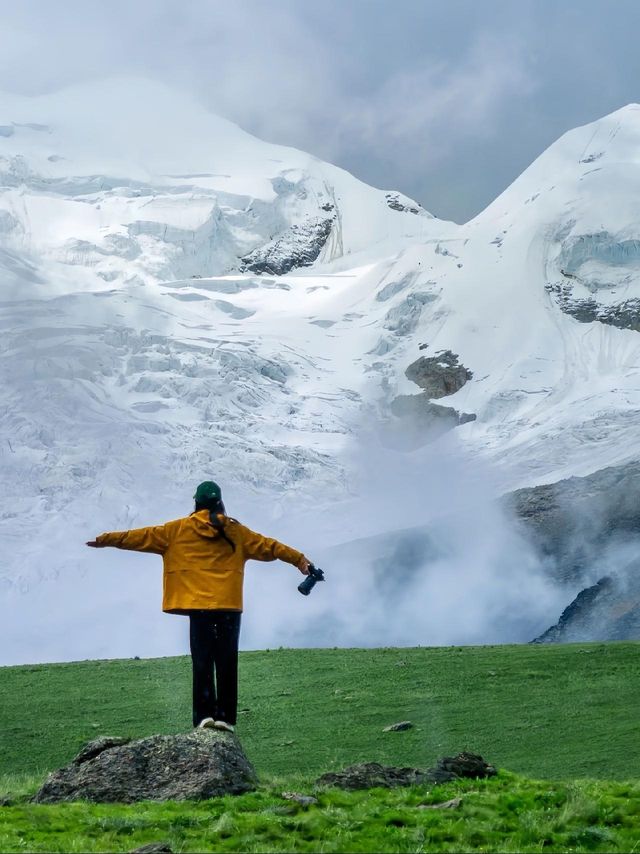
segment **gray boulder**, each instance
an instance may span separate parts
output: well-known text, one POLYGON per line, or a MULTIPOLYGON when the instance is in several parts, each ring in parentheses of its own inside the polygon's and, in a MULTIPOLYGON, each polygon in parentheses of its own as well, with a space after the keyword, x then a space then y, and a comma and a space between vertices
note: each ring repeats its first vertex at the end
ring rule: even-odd
POLYGON ((51 774, 32 800, 39 803, 80 800, 128 803, 144 800, 200 800, 228 794, 240 794, 255 789, 257 782, 256 775, 238 740, 233 734, 210 730, 196 730, 188 733, 172 735, 157 735, 134 741, 103 737, 87 744, 70 764, 51 774))

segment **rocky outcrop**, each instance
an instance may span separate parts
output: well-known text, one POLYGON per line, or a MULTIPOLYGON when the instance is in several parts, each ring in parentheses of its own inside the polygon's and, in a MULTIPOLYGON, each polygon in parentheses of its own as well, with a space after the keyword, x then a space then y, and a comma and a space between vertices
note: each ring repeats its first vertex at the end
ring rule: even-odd
POLYGON ((457 355, 448 350, 443 350, 431 357, 422 356, 408 367, 405 372, 406 377, 423 389, 423 393, 412 395, 399 395, 390 403, 391 412, 398 417, 406 419, 414 429, 420 430, 425 441, 430 441, 443 433, 460 425, 476 419, 476 414, 460 412, 454 408, 432 403, 432 400, 442 398, 455 393, 473 376, 472 372, 460 363, 457 355))
POLYGON ((415 202, 407 197, 397 192, 387 192, 385 195, 387 206, 392 210, 400 212, 406 212, 418 215, 431 216, 427 211, 415 202))
POLYGON ((422 394, 397 396, 390 404, 391 412, 398 417, 411 419, 421 430, 425 437, 432 440, 443 433, 460 425, 476 419, 476 415, 469 413, 461 413, 454 408, 432 403, 426 393, 422 394))
POLYGON ((438 399, 453 394, 462 388, 473 377, 473 373, 460 363, 457 355, 448 350, 444 350, 431 357, 423 356, 408 366, 405 372, 407 378, 422 388, 428 397, 432 399, 438 399))
POLYGON ((432 769, 424 770, 407 767, 400 768, 391 766, 384 766, 378 763, 363 763, 350 766, 342 771, 324 774, 316 781, 317 785, 349 789, 390 788, 417 785, 428 783, 439 784, 462 778, 484 778, 493 776, 497 773, 495 768, 484 761, 480 755, 464 752, 454 757, 443 757, 432 769))
POLYGON ((572 219, 556 234, 561 248, 554 264, 556 275, 545 287, 562 311, 585 323, 597 321, 620 328, 640 331, 640 298, 636 296, 640 272, 640 238, 630 237, 628 233, 614 233, 606 230, 590 233, 572 234, 575 223, 572 219), (556 280, 557 273, 562 277, 556 280))
POLYGON ((254 789, 257 782, 255 772, 235 735, 211 730, 196 730, 185 734, 152 736, 141 740, 129 741, 119 738, 103 737, 87 744, 68 766, 51 773, 33 800, 37 803, 82 800, 104 803, 114 802, 129 803, 144 800, 198 800, 229 794, 240 794, 254 789))
POLYGON ((612 305, 604 305, 599 303, 592 297, 575 297, 572 285, 563 283, 555 283, 546 285, 546 291, 552 295, 560 309, 582 323, 597 321, 619 328, 640 331, 640 298, 635 298, 626 299, 612 305))
POLYGON ((505 509, 517 518, 525 535, 543 560, 547 573, 557 581, 567 585, 569 604, 555 624, 537 638, 535 642, 568 642, 640 639, 640 561, 629 559, 635 549, 640 550, 640 462, 634 461, 623 465, 605 468, 585 477, 574 477, 551 484, 518 490, 502 498, 505 509), (574 591, 583 587, 576 596, 574 591))
POLYGON ((542 557, 551 559, 548 563, 549 570, 558 580, 575 584, 584 579, 587 572, 593 573, 594 566, 612 541, 633 539, 640 536, 640 461, 634 461, 622 465, 605 468, 585 477, 574 477, 555 483, 517 490, 504 497, 503 504, 506 510, 520 520, 527 536, 542 557))
POLYGON ((561 615, 559 621, 532 642, 539 643, 600 641, 640 639, 640 576, 637 572, 626 577, 604 577, 595 584, 582 590, 561 615))
POLYGON ((269 242, 255 249, 240 260, 240 270, 244 272, 249 271, 260 274, 282 275, 296 268, 310 266, 317 259, 331 232, 335 218, 335 213, 329 216, 309 219, 299 224, 293 224, 285 231, 269 242))

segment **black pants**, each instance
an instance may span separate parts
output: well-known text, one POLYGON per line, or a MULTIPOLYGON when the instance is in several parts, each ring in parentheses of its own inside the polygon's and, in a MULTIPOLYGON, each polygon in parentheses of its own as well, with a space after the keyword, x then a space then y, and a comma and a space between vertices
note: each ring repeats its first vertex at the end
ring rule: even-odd
POLYGON ((193 674, 193 723, 196 727, 203 719, 209 717, 235 725, 237 716, 238 649, 241 615, 239 611, 203 610, 189 612, 190 624, 190 644, 193 674))

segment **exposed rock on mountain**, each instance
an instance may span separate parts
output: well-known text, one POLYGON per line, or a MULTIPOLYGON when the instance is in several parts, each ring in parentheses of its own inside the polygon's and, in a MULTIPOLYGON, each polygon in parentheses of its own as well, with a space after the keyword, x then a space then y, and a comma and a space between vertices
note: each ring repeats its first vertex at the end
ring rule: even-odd
POLYGON ((446 407, 431 402, 427 393, 412 395, 400 395, 391 402, 391 412, 398 417, 410 419, 414 429, 423 431, 424 441, 431 441, 443 433, 456 427, 474 420, 477 416, 467 413, 461 413, 452 407, 446 407))
POLYGON ((418 215, 431 216, 425 209, 408 198, 396 192, 389 192, 385 194, 388 207, 393 210, 401 212, 407 212, 418 215))
POLYGON ((629 640, 640 639, 640 564, 628 567, 625 577, 604 577, 595 584, 581 591, 578 595, 563 612, 558 622, 533 641, 535 643, 559 643, 592 641, 629 640))
POLYGON ((235 735, 211 730, 196 730, 185 734, 156 736, 134 741, 106 737, 87 744, 69 765, 51 774, 33 799, 37 804, 77 800, 129 803, 144 800, 168 800, 205 799, 227 794, 239 794, 255 789, 257 776, 235 735))
POLYGON ((448 396, 460 390, 473 376, 472 372, 459 363, 458 356, 446 349, 432 357, 423 356, 411 364, 405 371, 405 376, 424 390, 422 394, 397 396, 391 403, 391 412, 398 417, 410 419, 414 430, 424 430, 424 441, 431 441, 448 430, 476 419, 474 414, 457 412, 456 408, 433 404, 432 400, 448 396))
POLYGON ((574 296, 574 287, 569 284, 548 284, 545 289, 554 297, 561 310, 583 323, 598 321, 622 329, 640 331, 640 299, 634 298, 620 301, 614 305, 606 306, 601 305, 592 297, 578 298, 574 296))
POLYGON ((422 356, 406 368, 405 375, 423 389, 429 398, 436 399, 453 394, 462 388, 473 376, 472 372, 460 363, 457 355, 448 350, 444 350, 431 357, 422 356))
POLYGON ((640 638, 640 563, 632 557, 640 551, 640 463, 632 462, 621 466, 610 467, 581 478, 570 478, 553 484, 519 490, 504 498, 505 506, 519 518, 529 538, 545 561, 548 573, 574 590, 576 584, 587 585, 563 612, 558 622, 537 638, 535 642, 567 642, 609 640, 628 640, 640 638), (612 571, 613 575, 603 577, 595 584, 588 584, 592 577, 604 571, 612 571))
POLYGON ((623 465, 609 467, 584 477, 573 477, 551 484, 517 490, 504 498, 505 507, 525 524, 529 536, 540 553, 553 559, 549 564, 549 570, 561 581, 575 583, 585 580, 585 572, 593 570, 602 558, 605 550, 617 541, 622 543, 637 539, 640 545, 640 462, 634 461, 623 465))
POLYGON ((334 222, 334 216, 322 219, 312 219, 302 223, 291 225, 287 231, 263 246, 257 248, 240 260, 240 271, 250 271, 257 274, 266 274, 282 275, 295 268, 310 266, 317 259, 329 236, 334 222))
POLYGON ((574 223, 568 223, 568 235, 561 234, 561 248, 556 261, 562 280, 546 285, 547 291, 552 294, 562 310, 584 323, 597 321, 625 329, 640 330, 640 297, 628 297, 629 290, 640 276, 640 237, 629 238, 606 231, 584 234, 572 234, 574 223))

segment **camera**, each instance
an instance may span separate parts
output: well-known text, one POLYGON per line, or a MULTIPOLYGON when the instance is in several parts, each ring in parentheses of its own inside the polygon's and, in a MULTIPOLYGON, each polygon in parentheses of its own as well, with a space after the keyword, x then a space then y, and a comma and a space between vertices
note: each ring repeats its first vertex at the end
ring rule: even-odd
POLYGON ((309 574, 298 587, 298 591, 303 595, 308 596, 311 591, 318 581, 324 581, 324 572, 312 564, 309 567, 309 574))

